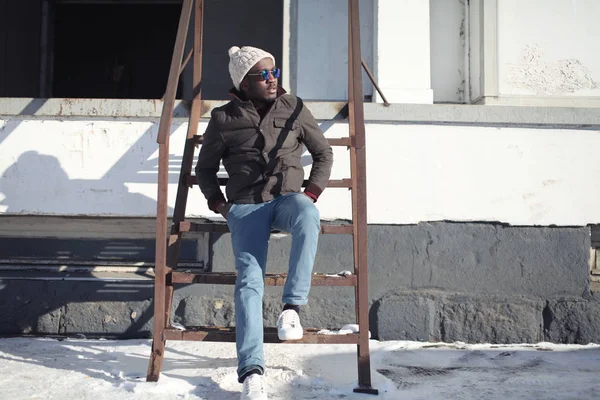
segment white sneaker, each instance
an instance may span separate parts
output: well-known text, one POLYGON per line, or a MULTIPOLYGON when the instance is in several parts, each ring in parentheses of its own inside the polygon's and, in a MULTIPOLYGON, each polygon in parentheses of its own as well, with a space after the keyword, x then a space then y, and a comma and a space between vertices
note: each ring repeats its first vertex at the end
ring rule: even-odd
POLYGON ((278 330, 278 335, 279 339, 283 341, 292 340, 297 340, 302 339, 303 335, 303 329, 301 325, 298 313, 292 309, 288 309, 283 311, 280 315, 277 322, 278 330))
POLYGON ((268 400, 263 376, 258 374, 252 374, 245 379, 243 383, 243 387, 241 395, 241 400, 268 400))

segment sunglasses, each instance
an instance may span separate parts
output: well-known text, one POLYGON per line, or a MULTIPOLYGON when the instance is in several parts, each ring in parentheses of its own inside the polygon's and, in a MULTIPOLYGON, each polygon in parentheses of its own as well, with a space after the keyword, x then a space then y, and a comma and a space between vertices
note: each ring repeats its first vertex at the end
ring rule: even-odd
POLYGON ((266 69, 262 70, 258 73, 249 73, 246 75, 251 76, 260 76, 265 82, 268 81, 270 75, 275 79, 279 78, 281 74, 281 69, 279 68, 275 68, 272 70, 268 70, 266 69))

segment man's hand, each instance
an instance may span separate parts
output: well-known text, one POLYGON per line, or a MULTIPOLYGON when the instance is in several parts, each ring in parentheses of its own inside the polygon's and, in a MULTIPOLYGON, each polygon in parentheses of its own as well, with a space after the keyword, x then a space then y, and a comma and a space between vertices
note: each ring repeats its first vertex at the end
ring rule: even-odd
POLYGON ((217 206, 217 211, 226 219, 227 219, 227 215, 233 203, 227 202, 228 203, 222 202, 217 206))

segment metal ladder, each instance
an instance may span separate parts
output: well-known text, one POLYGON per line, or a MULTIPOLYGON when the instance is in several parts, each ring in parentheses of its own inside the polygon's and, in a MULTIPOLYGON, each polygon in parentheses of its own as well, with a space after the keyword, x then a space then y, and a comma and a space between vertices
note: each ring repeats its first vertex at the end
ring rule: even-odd
MULTIPOLYGON (((203 141, 197 133, 201 110, 200 84, 202 77, 202 53, 204 0, 184 0, 182 8, 158 132, 159 155, 156 244, 153 341, 146 381, 157 381, 160 375, 167 340, 235 342, 235 329, 223 327, 187 327, 182 331, 171 326, 170 319, 174 285, 195 283, 235 285, 236 273, 199 273, 181 272, 177 270, 183 233, 188 232, 229 232, 225 223, 194 223, 185 220, 186 206, 189 189, 197 182, 192 173, 195 147, 203 141), (193 97, 171 229, 167 228, 167 206, 169 147, 169 137, 179 76, 191 59, 193 63, 193 97), (193 9, 195 21, 193 47, 184 59, 184 47, 193 9)), ((352 224, 321 224, 321 234, 353 234, 354 275, 332 276, 324 274, 313 274, 312 286, 351 286, 355 288, 355 306, 359 333, 343 335, 319 335, 317 329, 306 329, 302 340, 282 342, 278 339, 276 328, 265 328, 264 341, 268 343, 340 343, 357 345, 358 385, 353 391, 361 393, 378 394, 371 384, 369 340, 366 183, 365 135, 361 64, 386 104, 388 104, 361 57, 360 44, 358 0, 348 0, 349 14, 349 73, 348 77, 349 93, 348 107, 349 137, 328 140, 331 145, 347 147, 350 151, 351 165, 351 179, 329 180, 328 188, 349 188, 352 194, 352 224)), ((283 286, 287 274, 266 274, 265 286, 283 286)), ((228 179, 220 178, 219 183, 224 186, 228 179)))

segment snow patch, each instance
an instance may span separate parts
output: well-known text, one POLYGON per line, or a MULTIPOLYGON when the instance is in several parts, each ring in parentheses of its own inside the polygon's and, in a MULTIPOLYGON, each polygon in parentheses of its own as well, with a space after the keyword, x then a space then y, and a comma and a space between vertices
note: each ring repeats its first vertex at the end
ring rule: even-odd
MULTIPOLYGON (((191 400, 206 399, 239 400, 241 386, 237 381, 235 343, 168 342, 160 382, 146 382, 146 374, 151 346, 150 340, 111 341, 70 339, 62 340, 14 338, 0 340, 0 392, 3 400, 31 398, 57 399, 132 400, 178 399, 191 400)), ((600 346, 593 344, 582 346, 545 343, 514 345, 447 343, 428 343, 401 341, 380 342, 370 341, 373 386, 379 390, 378 400, 419 399, 508 399, 521 400, 537 398, 552 399, 576 398, 582 400, 600 398, 600 384, 596 378, 600 372, 600 346)), ((345 399, 356 400, 371 398, 353 391, 357 384, 356 345, 288 345, 266 344, 265 348, 266 368, 265 376, 271 400, 345 399)), ((357 329, 344 326, 349 332, 357 329)))

